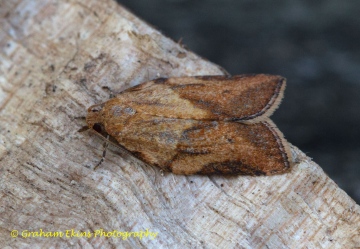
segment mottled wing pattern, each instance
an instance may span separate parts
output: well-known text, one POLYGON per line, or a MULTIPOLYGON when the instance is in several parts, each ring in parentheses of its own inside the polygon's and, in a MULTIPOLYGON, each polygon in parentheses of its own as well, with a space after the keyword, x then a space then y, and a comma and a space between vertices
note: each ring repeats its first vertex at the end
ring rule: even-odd
MULTIPOLYGON (((123 146, 140 159, 151 165, 157 166, 167 171, 171 171, 176 174, 209 174, 213 173, 232 174, 267 175, 282 173, 288 170, 290 166, 288 160, 290 155, 288 148, 283 145, 284 140, 271 121, 261 122, 250 125, 234 122, 189 120, 157 117, 150 115, 142 115, 138 117, 134 116, 120 132, 110 134, 123 146)), ((109 131, 119 130, 116 123, 107 123, 109 131)))
POLYGON ((177 154, 171 161, 170 167, 173 172, 179 174, 186 174, 187 172, 205 174, 220 173, 227 174, 267 175, 282 173, 286 172, 290 168, 289 159, 290 152, 282 137, 271 121, 265 121, 250 125, 234 122, 214 122, 203 122, 189 129, 184 131, 177 147, 177 154))
POLYGON ((204 76, 173 78, 162 78, 145 83, 127 90, 117 97, 126 105, 130 105, 135 109, 144 113, 171 118, 176 118, 202 120, 219 120, 236 121, 257 122, 265 119, 271 115, 281 101, 286 82, 284 78, 280 76, 257 74, 259 75, 242 75, 230 77, 224 76, 204 76))

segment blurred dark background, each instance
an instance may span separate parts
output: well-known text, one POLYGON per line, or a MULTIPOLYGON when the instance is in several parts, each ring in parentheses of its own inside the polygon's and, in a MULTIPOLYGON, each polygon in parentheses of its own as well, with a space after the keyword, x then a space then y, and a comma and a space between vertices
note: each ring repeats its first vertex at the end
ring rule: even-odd
POLYGON ((257 73, 279 74, 286 77, 288 84, 282 104, 272 117, 289 142, 298 147, 320 165, 328 175, 358 203, 360 203, 360 51, 360 1, 356 0, 276 0, 270 1, 242 0, 118 0, 118 2, 174 40, 179 40, 191 50, 226 69, 230 74, 257 73))

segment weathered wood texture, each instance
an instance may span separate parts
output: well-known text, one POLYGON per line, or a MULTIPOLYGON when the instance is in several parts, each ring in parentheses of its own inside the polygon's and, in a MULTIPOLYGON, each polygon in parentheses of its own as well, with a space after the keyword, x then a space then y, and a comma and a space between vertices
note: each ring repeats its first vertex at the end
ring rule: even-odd
POLYGON ((164 36, 112 1, 81 0, 57 1, 42 1, 0 0, 0 165, 0 244, 2 248, 33 248, 37 247, 78 248, 211 248, 360 248, 360 207, 326 175, 321 169, 294 146, 291 151, 298 162, 289 174, 267 177, 184 176, 167 173, 162 175, 160 171, 119 152, 117 148, 110 148, 105 162, 96 172, 91 169, 101 159, 103 141, 90 132, 78 133, 77 130, 85 124, 84 118, 87 106, 107 100, 110 96, 138 83, 162 76, 206 75, 223 74, 223 70, 217 66, 200 58, 164 36), (159 234, 155 239, 131 237, 127 239, 98 237, 25 238, 20 235, 23 230, 38 231, 42 229, 53 232, 71 229, 94 232, 99 229, 107 231, 139 231, 148 229, 159 234), (10 238, 11 230, 19 230, 18 238, 10 238))

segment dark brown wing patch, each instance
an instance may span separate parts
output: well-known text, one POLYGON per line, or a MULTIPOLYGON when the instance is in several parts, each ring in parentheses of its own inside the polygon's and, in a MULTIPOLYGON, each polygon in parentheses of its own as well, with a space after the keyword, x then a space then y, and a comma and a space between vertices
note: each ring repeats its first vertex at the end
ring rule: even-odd
POLYGON ((205 174, 219 173, 226 174, 268 175, 286 172, 290 168, 289 159, 291 159, 290 151, 286 142, 283 138, 281 133, 275 128, 271 126, 271 120, 250 125, 233 122, 216 122, 216 124, 208 125, 215 122, 199 122, 203 125, 203 129, 197 124, 195 129, 189 129, 184 131, 177 146, 177 153, 171 161, 170 167, 174 173, 181 174, 194 174, 196 173, 205 174))
MULTIPOLYGON (((187 83, 177 84, 175 78, 167 82, 175 92, 182 98, 190 101, 195 106, 199 108, 210 112, 209 119, 222 120, 246 121, 262 116, 272 108, 276 108, 275 104, 277 100, 282 98, 282 92, 285 86, 285 79, 279 76, 259 75, 249 75, 245 76, 224 77, 222 76, 208 77, 198 77, 194 79, 189 78, 187 83)), ((269 113, 266 118, 272 113, 269 113)))

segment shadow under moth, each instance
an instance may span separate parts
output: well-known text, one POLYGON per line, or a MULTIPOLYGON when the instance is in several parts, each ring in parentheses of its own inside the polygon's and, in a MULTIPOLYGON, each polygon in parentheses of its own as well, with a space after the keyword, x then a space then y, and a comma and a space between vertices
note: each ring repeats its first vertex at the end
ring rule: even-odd
POLYGON ((86 119, 89 128, 100 130, 115 139, 119 144, 136 157, 149 164, 174 173, 187 175, 196 174, 210 174, 214 173, 223 174, 268 175, 284 173, 288 171, 292 160, 289 145, 275 125, 269 118, 281 101, 286 84, 285 77, 260 74, 258 75, 219 76, 203 76, 168 78, 161 78, 146 82, 123 91, 117 96, 101 104, 90 106, 86 119))

